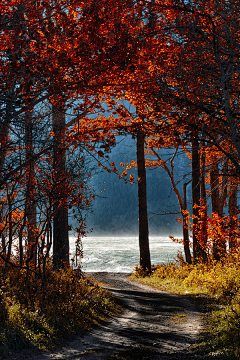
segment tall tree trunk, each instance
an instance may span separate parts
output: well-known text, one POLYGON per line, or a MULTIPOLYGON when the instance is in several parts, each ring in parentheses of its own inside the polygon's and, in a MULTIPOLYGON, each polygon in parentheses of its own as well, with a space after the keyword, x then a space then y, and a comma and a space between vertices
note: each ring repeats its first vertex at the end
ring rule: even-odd
POLYGON ((36 200, 35 195, 35 185, 34 183, 35 179, 34 162, 33 157, 34 153, 33 148, 33 126, 32 111, 30 110, 25 113, 25 138, 26 156, 26 160, 29 161, 27 171, 26 201, 26 214, 28 225, 28 258, 32 257, 33 262, 36 266, 37 260, 37 242, 36 238, 37 220, 36 200))
POLYGON ((187 263, 191 264, 192 262, 189 244, 189 239, 188 226, 187 213, 186 215, 187 206, 187 202, 186 189, 187 183, 184 183, 183 186, 183 209, 180 210, 182 210, 183 224, 183 236, 184 246, 184 250, 186 261, 187 263))
POLYGON ((8 248, 6 260, 7 260, 5 263, 5 271, 7 271, 9 267, 9 262, 11 258, 12 246, 13 236, 12 225, 12 202, 11 195, 7 194, 8 204, 9 209, 8 211, 9 215, 8 216, 8 248))
POLYGON ((151 273, 151 265, 149 243, 148 218, 147 207, 147 202, 146 179, 145 157, 144 152, 144 141, 145 137, 144 133, 139 131, 137 135, 137 156, 138 178, 138 197, 139 219, 139 237, 140 259, 140 265, 146 273, 151 273))
POLYGON ((211 192, 211 196, 212 212, 215 212, 219 214, 220 210, 219 197, 219 171, 218 164, 216 159, 213 159, 210 170, 210 178, 211 192))
POLYGON ((222 180, 220 190, 219 198, 219 202, 220 210, 219 208, 220 214, 219 212, 220 216, 223 216, 224 210, 223 212, 224 207, 228 194, 227 188, 228 182, 228 163, 229 161, 227 157, 226 157, 223 163, 222 174, 222 180))
POLYGON ((205 177, 205 148, 204 150, 205 145, 205 141, 203 139, 201 142, 200 168, 200 186, 201 200, 201 204, 204 208, 202 212, 201 219, 201 238, 200 240, 203 251, 202 254, 203 261, 206 262, 207 260, 207 241, 208 237, 207 230, 207 200, 206 196, 205 177))
POLYGON ((192 138, 192 204, 193 226, 193 258, 195 262, 203 258, 204 254, 204 250, 201 246, 198 236, 199 224, 198 225, 199 220, 199 216, 200 194, 200 164, 199 147, 199 143, 197 135, 193 135, 192 138))
POLYGON ((69 266, 69 248, 68 225, 68 213, 66 189, 66 168, 65 170, 66 157, 64 141, 65 135, 65 119, 64 106, 54 105, 53 104, 52 121, 54 136, 54 149, 53 170, 53 174, 55 190, 53 210, 54 214, 53 223, 53 266, 55 270, 57 269, 64 268, 69 266))
POLYGON ((6 104, 6 112, 5 116, 2 120, 0 126, 0 174, 2 172, 6 156, 8 148, 8 137, 9 131, 10 125, 9 127, 12 117, 12 105, 10 102, 6 104))
POLYGON ((239 246, 237 239, 238 222, 237 215, 237 202, 238 186, 237 182, 231 181, 231 185, 229 197, 228 208, 229 215, 230 219, 229 230, 229 250, 232 251, 236 250, 239 246))
MULTIPOLYGON (((8 143, 9 125, 11 121, 11 111, 12 107, 10 103, 6 103, 6 113, 5 118, 2 119, 0 126, 0 179, 1 179, 4 173, 3 169, 5 161, 8 148, 8 143)), ((0 224, 2 224, 3 226, 4 220, 4 210, 5 202, 0 199, 0 224)), ((2 239, 2 244, 3 254, 5 257, 6 253, 6 241, 4 232, 2 231, 1 237, 2 239)))
MULTIPOLYGON (((218 165, 217 158, 213 158, 213 159, 210 170, 210 176, 211 196, 212 212, 217 214, 221 216, 221 208, 219 192, 219 169, 218 165)), ((220 236, 215 239, 213 239, 213 259, 219 261, 224 254, 226 253, 226 241, 220 236)))

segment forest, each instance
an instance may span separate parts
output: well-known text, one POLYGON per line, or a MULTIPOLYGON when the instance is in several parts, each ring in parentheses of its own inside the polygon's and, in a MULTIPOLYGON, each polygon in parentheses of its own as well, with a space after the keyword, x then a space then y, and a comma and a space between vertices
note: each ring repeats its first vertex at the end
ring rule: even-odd
MULTIPOLYGON (((47 315, 41 326, 47 337, 57 337, 56 317, 60 310, 60 305, 66 300, 66 315, 76 300, 67 296, 67 283, 72 284, 80 298, 89 291, 87 283, 75 283, 73 273, 81 280, 81 269, 71 271, 69 263, 69 232, 76 233, 76 257, 82 257, 81 238, 87 235, 86 218, 100 192, 92 187, 94 173, 99 172, 116 177, 116 181, 137 186, 140 267, 145 274, 152 273, 149 246, 149 215, 147 205, 147 180, 152 176, 152 185, 158 182, 158 170, 165 174, 164 181, 169 181, 176 198, 174 212, 181 223, 182 241, 184 248, 184 261, 190 265, 223 261, 230 254, 238 254, 239 244, 238 192, 240 171, 239 79, 240 3, 235 0, 164 0, 91 0, 87 1, 69 0, 2 0, 0 4, 0 72, 1 76, 0 89, 0 259, 1 313, 0 324, 11 320, 8 310, 25 309, 25 321, 34 324, 34 311, 47 315), (124 162, 117 157, 113 162, 110 154, 120 137, 132 137, 135 155, 124 162), (176 169, 180 153, 189 168, 180 176, 176 169), (51 291, 58 300, 58 309, 49 310, 47 297, 51 291)), ((94 289, 94 302, 101 302, 104 295, 94 289)), ((28 335, 36 342, 39 335, 28 335)), ((58 326, 68 331, 67 321, 62 326, 58 326)), ((131 217, 136 208, 129 211, 131 217)))

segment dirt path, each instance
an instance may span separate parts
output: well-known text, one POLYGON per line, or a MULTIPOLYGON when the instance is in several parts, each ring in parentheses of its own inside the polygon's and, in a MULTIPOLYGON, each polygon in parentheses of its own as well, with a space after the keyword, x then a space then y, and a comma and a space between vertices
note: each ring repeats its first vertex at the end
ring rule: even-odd
POLYGON ((187 351, 190 345, 194 343, 201 329, 201 325, 200 316, 193 304, 187 299, 180 296, 170 294, 156 290, 147 286, 129 282, 126 278, 129 274, 117 273, 89 273, 88 275, 95 278, 99 282, 106 284, 107 288, 125 303, 126 309, 120 316, 112 319, 89 333, 70 342, 60 349, 54 352, 50 352, 43 355, 32 357, 32 360, 48 360, 53 359, 58 360, 66 359, 85 360, 105 359, 107 355, 114 354, 134 346, 143 346, 149 348, 152 352, 149 358, 153 360, 162 359, 187 359, 187 351))

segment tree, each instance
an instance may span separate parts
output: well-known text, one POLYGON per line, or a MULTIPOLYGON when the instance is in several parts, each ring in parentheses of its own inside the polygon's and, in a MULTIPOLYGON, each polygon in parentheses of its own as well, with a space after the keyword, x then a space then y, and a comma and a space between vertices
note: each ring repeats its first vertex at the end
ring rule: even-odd
MULTIPOLYGON (((58 264, 54 267, 60 267, 59 262, 66 262, 67 246, 67 194, 69 189, 66 189, 65 152, 69 147, 67 136, 64 135, 68 129, 79 123, 80 118, 93 110, 97 112, 102 108, 98 97, 106 82, 106 69, 108 73, 108 82, 117 77, 123 66, 116 66, 120 60, 119 56, 123 54, 121 62, 127 57, 123 43, 125 36, 123 30, 121 38, 112 33, 112 25, 124 27, 127 19, 119 23, 119 15, 126 4, 121 4, 121 7, 106 7, 107 1, 102 1, 101 6, 109 10, 101 12, 101 17, 94 4, 79 3, 64 1, 26 1, 4 3, 3 12, 1 55, 1 70, 5 77, 2 83, 2 114, 6 111, 5 121, 2 126, 2 150, 1 163, 4 168, 0 186, 4 188, 9 181, 18 177, 22 181, 24 169, 28 169, 26 197, 26 210, 21 228, 19 239, 23 236, 25 227, 28 222, 30 243, 36 248, 41 233, 45 232, 43 227, 37 235, 35 231, 36 213, 35 208, 37 200, 35 196, 35 178, 34 170, 38 168, 38 161, 51 160, 50 152, 54 150, 54 173, 53 177, 58 186, 55 190, 55 200, 53 205, 52 184, 47 174, 49 201, 45 208, 47 212, 45 224, 49 230, 50 221, 53 215, 49 209, 53 206, 54 220, 55 246, 59 259, 58 264), (56 98, 58 103, 65 103, 65 110, 71 108, 82 114, 73 116, 69 122, 60 126, 53 111, 54 140, 47 136, 41 147, 33 147, 30 115, 37 107, 41 105, 47 98, 51 102, 56 98), (26 140, 27 146, 25 162, 20 157, 17 166, 9 167, 6 155, 12 156, 13 148, 7 138, 10 128, 9 139, 22 142, 21 133, 15 133, 15 139, 12 130, 21 129, 17 125, 21 115, 28 117, 26 124, 26 140), (61 228, 65 234, 64 246, 62 246, 59 228, 62 223, 66 224, 61 228), (97 26, 104 35, 96 40, 96 30, 97 26), (60 255, 59 249, 63 250, 60 255)), ((87 142, 90 138, 81 131, 81 136, 74 136, 75 141, 87 142)), ((105 137, 97 132, 92 132, 90 136, 95 143, 105 137)), ((23 262, 22 246, 20 246, 20 263, 23 262)), ((128 4, 123 13, 127 14, 132 5, 128 4)), ((59 118, 64 118, 63 107, 60 112, 59 118)), ((95 147, 90 145, 91 151, 95 151, 95 147)), ((16 142, 16 149, 20 148, 16 142)), ((109 136, 109 142, 113 141, 109 136)))
POLYGON ((69 250, 68 227, 68 202, 66 186, 66 182, 68 181, 68 177, 66 173, 66 161, 65 138, 65 131, 66 127, 65 120, 65 113, 64 106, 58 104, 53 106, 53 112, 52 117, 54 137, 53 164, 53 177, 54 189, 53 212, 54 213, 53 220, 53 265, 55 269, 58 269, 69 265, 69 250))
POLYGON ((232 251, 239 247, 238 240, 237 242, 238 228, 238 219, 237 214, 238 216, 237 203, 238 185, 238 181, 232 179, 230 183, 230 187, 229 192, 230 192, 229 196, 228 211, 230 219, 229 228, 229 250, 232 251))
POLYGON ((140 259, 140 265, 145 272, 151 273, 151 265, 149 245, 148 221, 147 204, 146 179, 145 157, 144 152, 144 139, 145 137, 144 132, 140 131, 137 134, 137 159, 138 181, 138 196, 139 218, 139 237, 140 259))
POLYGON ((28 255, 30 259, 32 259, 35 265, 37 264, 37 243, 36 239, 37 217, 35 187, 34 161, 32 160, 34 152, 33 145, 33 126, 32 111, 28 110, 25 114, 25 136, 26 160, 27 164, 28 162, 26 173, 26 203, 25 208, 26 216, 28 223, 28 255))
MULTIPOLYGON (((127 132, 137 137, 140 151, 146 138, 155 134, 159 139, 159 143, 178 139, 180 146, 192 142, 193 187, 194 257, 204 256, 206 241, 206 211, 203 220, 201 240, 197 239, 197 229, 202 220, 199 216, 200 198, 205 199, 203 173, 205 159, 200 161, 200 144, 224 155, 228 159, 227 166, 231 161, 231 174, 238 174, 240 170, 239 114, 238 110, 239 96, 238 86, 239 64, 239 4, 235 1, 212 1, 208 4, 204 1, 191 1, 171 0, 166 3, 161 0, 147 2, 117 1, 113 4, 107 0, 102 0, 98 3, 60 0, 1 2, 2 19, 1 28, 0 65, 2 75, 0 105, 1 124, 0 129, 0 163, 1 169, 0 188, 3 192, 2 203, 8 210, 2 208, 1 222, 8 218, 10 234, 15 231, 19 233, 20 264, 25 261, 21 239, 28 236, 30 246, 27 265, 33 257, 41 239, 51 228, 50 222, 54 216, 54 237, 55 269, 68 263, 68 238, 67 210, 70 205, 71 192, 75 191, 76 181, 67 167, 66 153, 78 151, 79 144, 100 159, 113 143, 116 134, 127 132), (44 129, 44 140, 37 144, 33 137, 33 126, 39 129, 33 120, 33 116, 47 102, 53 104, 53 112, 38 117, 37 121, 44 129), (17 187, 25 197, 25 207, 15 227, 13 219, 15 194, 13 190, 17 187), (117 103, 119 99, 126 99, 140 112, 141 118, 135 118, 117 103), (118 117, 100 115, 103 100, 111 107, 112 102, 116 105, 118 117), (47 196, 45 202, 36 195, 36 188, 42 188, 47 196), (41 227, 35 226, 40 218, 36 211, 41 212, 41 227), (49 128, 48 119, 52 118, 53 128, 49 128), (102 150, 95 148, 101 142, 102 150), (6 191, 12 196, 5 199, 6 191), (72 113, 70 121, 66 112, 72 113), (22 128, 22 119, 26 126, 22 128), (40 174, 44 166, 46 171, 40 174), (51 166, 45 165, 48 160, 51 166)), ((139 187, 144 186, 144 156, 142 151, 139 166, 139 187)), ((212 200, 217 195, 213 184, 217 169, 212 167, 212 200)), ((143 266, 150 269, 150 256, 146 250, 146 261, 143 266)), ((146 223, 143 229, 146 247, 148 243, 146 223)), ((230 214, 235 206, 232 197, 230 203, 230 214)), ((78 205, 83 194, 74 197, 78 205)), ((2 240, 4 253, 6 249, 6 238, 2 240)), ((226 185, 222 193, 222 200, 226 195, 226 185)), ((221 218, 223 214, 221 209, 217 212, 221 218)), ((116 172, 114 164, 111 169, 116 172)))
POLYGON ((156 142, 150 137, 147 144, 147 154, 157 159, 157 160, 148 159, 148 167, 152 167, 156 166, 163 167, 167 174, 171 182, 172 188, 177 198, 179 205, 182 217, 183 231, 183 238, 184 252, 186 261, 190 264, 192 263, 192 259, 191 255, 189 242, 188 225, 187 197, 186 194, 186 187, 188 183, 183 183, 183 195, 181 196, 180 192, 177 187, 175 180, 174 173, 174 161, 176 157, 177 153, 179 149, 179 145, 177 144, 174 152, 169 162, 170 166, 168 168, 167 161, 163 160, 160 155, 156 146, 156 142))
MULTIPOLYGON (((149 33, 143 25, 145 41, 144 50, 147 43, 151 43, 151 51, 142 52, 141 64, 145 64, 145 72, 140 73, 140 66, 137 73, 139 81, 134 90, 138 95, 138 102, 148 110, 150 122, 154 124, 154 119, 159 121, 158 130, 163 122, 170 129, 185 128, 185 138, 190 139, 192 133, 196 134, 213 149, 220 152, 230 160, 235 171, 239 173, 239 148, 238 130, 239 124, 238 113, 239 93, 236 81, 239 70, 239 29, 237 17, 239 10, 239 4, 235 1, 226 2, 222 1, 207 3, 203 1, 191 2, 183 2, 175 0, 165 4, 161 1, 156 1, 154 9, 155 19, 154 33, 149 33), (160 117, 165 118, 161 124, 160 117)), ((200 173, 199 150, 193 152, 193 159, 195 184, 193 184, 193 196, 194 228, 199 227, 200 221, 198 210, 200 203, 200 192, 199 185, 200 173)), ((201 240, 194 235, 195 256, 199 257, 201 252, 205 257, 204 249, 201 250, 201 242, 205 247, 206 241, 206 229, 201 240)), ((200 148, 195 135, 192 140, 195 144, 191 148, 200 148)), ((226 195, 226 187, 223 186, 221 196, 222 200, 226 195)), ((204 228, 206 228, 206 212, 204 218, 204 228)), ((204 190, 202 186, 202 191, 204 199, 204 190)), ((215 253, 214 257, 220 258, 215 253)), ((218 248, 221 242, 219 238, 218 248)), ((216 191, 212 193, 213 198, 216 191)))

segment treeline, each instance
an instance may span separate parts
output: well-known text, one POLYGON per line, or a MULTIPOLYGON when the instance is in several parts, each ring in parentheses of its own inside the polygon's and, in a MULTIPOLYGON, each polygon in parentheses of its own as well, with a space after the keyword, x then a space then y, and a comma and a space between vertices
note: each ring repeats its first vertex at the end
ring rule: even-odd
MULTIPOLYGON (((183 241, 186 261, 190 263, 222 261, 228 252, 239 251, 239 224, 237 200, 240 173, 239 52, 240 26, 239 22, 240 4, 235 0, 204 1, 158 0, 145 1, 119 0, 80 1, 74 0, 2 0, 0 4, 0 220, 0 329, 0 351, 15 347, 20 338, 23 347, 30 342, 46 348, 53 345, 44 340, 75 333, 89 321, 93 323, 99 314, 109 312, 111 308, 110 300, 106 302, 106 294, 84 279, 80 271, 71 271, 69 261, 69 231, 73 231, 69 222, 69 215, 77 221, 76 258, 81 256, 81 238, 86 232, 85 215, 96 195, 91 189, 91 178, 96 169, 103 170, 120 181, 137 184, 140 261, 141 271, 150 274, 151 268, 149 245, 149 218, 146 194, 147 182, 154 181, 148 197, 151 204, 164 201, 156 195, 158 178, 152 168, 159 168, 167 173, 178 202, 183 224, 183 241), (118 136, 130 135, 136 143, 136 157, 120 165, 111 160, 109 153, 116 144, 118 136), (186 154, 192 164, 190 168, 191 176, 184 177, 180 185, 176 165, 179 152, 186 154), (162 157, 166 149, 171 149, 170 159, 162 157), (187 203, 187 191, 192 193, 191 204, 187 203), (211 213, 206 212, 211 199, 211 213)), ((115 203, 124 208, 121 192, 114 194, 115 203)), ((102 204, 102 219, 107 212, 102 204)), ((136 204, 130 211, 135 214, 136 204)))
MULTIPOLYGON (((136 168, 135 180, 138 188, 138 214, 140 253, 140 264, 150 272, 151 268, 148 239, 148 219, 146 193, 146 168, 159 168, 166 172, 177 198, 183 223, 183 241, 187 263, 210 259, 219 260, 225 256, 228 247, 232 251, 238 248, 238 217, 237 198, 240 167, 239 112, 239 3, 235 1, 189 1, 171 0, 166 3, 160 0, 146 1, 119 1, 81 2, 65 0, 57 1, 5 1, 1 2, 1 85, 0 109, 1 123, 0 133, 1 249, 1 265, 5 272, 13 267, 36 271, 44 281, 46 262, 51 261, 55 271, 69 266, 69 213, 78 221, 77 231, 79 243, 77 255, 81 256, 80 238, 85 234, 85 213, 94 197, 89 180, 95 167, 114 174, 123 181, 134 183, 132 168, 136 168), (130 135, 136 141, 137 157, 120 168, 108 155, 119 136, 130 135), (191 163, 191 178, 184 176, 182 185, 178 184, 176 164, 179 152, 187 155, 191 163), (162 156, 162 149, 171 149, 172 155, 168 160, 162 156), (191 210, 184 194, 190 189, 192 193, 191 210), (211 199, 212 215, 207 213, 207 198, 211 199), (192 232, 192 255, 190 251, 189 228, 192 232), (223 209, 228 204, 226 216, 223 209)), ((156 185, 154 171, 149 169, 147 180, 154 178, 152 187, 156 185)), ((122 197, 116 193, 115 200, 123 208, 122 197)), ((149 190, 149 203, 154 204, 149 190)))

